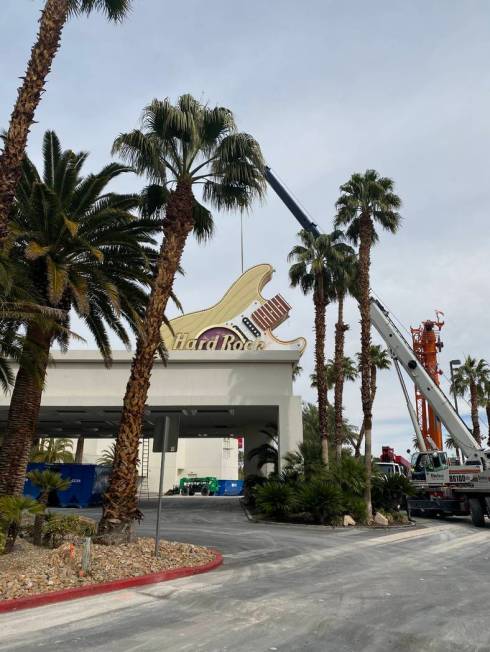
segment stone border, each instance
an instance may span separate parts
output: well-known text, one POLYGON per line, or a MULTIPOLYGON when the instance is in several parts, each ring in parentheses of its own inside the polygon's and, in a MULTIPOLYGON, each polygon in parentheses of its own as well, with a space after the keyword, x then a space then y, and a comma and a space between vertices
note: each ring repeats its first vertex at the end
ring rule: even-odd
POLYGON ((166 570, 151 574, 99 583, 89 584, 82 586, 67 589, 0 601, 0 613, 4 613, 24 609, 37 607, 45 605, 118 590, 167 581, 203 573, 216 569, 223 563, 223 555, 216 550, 211 549, 215 556, 213 560, 203 565, 191 567, 185 567, 166 570))

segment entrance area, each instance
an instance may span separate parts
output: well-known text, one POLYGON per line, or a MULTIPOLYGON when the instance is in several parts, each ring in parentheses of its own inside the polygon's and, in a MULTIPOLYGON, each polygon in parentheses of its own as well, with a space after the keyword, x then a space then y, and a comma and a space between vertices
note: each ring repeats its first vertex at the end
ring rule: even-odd
MULTIPOLYGON (((180 417, 180 438, 178 452, 167 454, 165 470, 165 491, 171 488, 186 474, 219 476, 223 479, 238 480, 239 441, 243 438, 243 470, 245 475, 258 473, 257 459, 248 460, 248 451, 265 443, 277 446, 279 461, 288 450, 294 450, 302 437, 301 400, 292 394, 292 370, 300 355, 298 351, 172 351, 166 366, 160 360, 155 363, 143 426, 140 454, 144 491, 157 491, 160 455, 152 453, 152 438, 157 424, 165 415, 178 413, 180 417)), ((115 352, 113 367, 107 370, 98 352, 73 351, 68 354, 54 354, 54 366, 49 369, 37 433, 38 437, 53 437, 84 438, 84 462, 95 463, 105 449, 109 448, 117 432, 123 395, 130 369, 131 353, 115 352)), ((8 410, 8 397, 2 397, 3 404, 0 408, 0 428, 5 426, 8 410)))

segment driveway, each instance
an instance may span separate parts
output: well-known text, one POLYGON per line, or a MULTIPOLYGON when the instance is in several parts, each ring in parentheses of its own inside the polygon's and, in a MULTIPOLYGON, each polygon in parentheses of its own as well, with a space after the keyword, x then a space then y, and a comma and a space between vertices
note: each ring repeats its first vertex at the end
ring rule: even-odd
MULTIPOLYGON (((35 650, 77 651, 254 652, 270 651, 367 652, 382 650, 413 652, 490 652, 490 627, 487 620, 490 591, 487 579, 490 551, 490 529, 476 530, 465 520, 422 522, 416 527, 395 530, 337 529, 290 525, 257 524, 248 522, 235 498, 168 497, 164 500, 163 537, 217 547, 224 553, 225 562, 222 569, 200 576, 68 602, 0 616, 0 650, 30 651, 35 650)), ((155 502, 144 505, 145 519, 138 531, 143 535, 154 534, 155 502)), ((96 517, 96 510, 84 510, 96 517)))

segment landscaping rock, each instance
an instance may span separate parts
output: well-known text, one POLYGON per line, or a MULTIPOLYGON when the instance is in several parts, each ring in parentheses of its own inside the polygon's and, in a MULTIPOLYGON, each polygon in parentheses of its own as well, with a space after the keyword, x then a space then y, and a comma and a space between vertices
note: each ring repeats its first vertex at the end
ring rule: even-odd
POLYGON ((0 600, 15 598, 74 587, 131 577, 135 577, 166 570, 192 566, 201 566, 213 560, 216 555, 210 550, 201 546, 165 541, 161 541, 159 546, 160 558, 154 558, 154 539, 142 538, 126 544, 110 546, 93 544, 90 571, 80 576, 82 546, 67 542, 55 550, 35 546, 25 540, 19 540, 13 552, 0 556, 0 600))
POLYGON ((385 527, 389 525, 389 522, 387 518, 382 514, 378 512, 377 511, 374 517, 374 522, 376 525, 385 526, 385 527))
POLYGON ((349 515, 344 515, 343 522, 344 527, 353 526, 357 525, 356 524, 355 520, 349 515))

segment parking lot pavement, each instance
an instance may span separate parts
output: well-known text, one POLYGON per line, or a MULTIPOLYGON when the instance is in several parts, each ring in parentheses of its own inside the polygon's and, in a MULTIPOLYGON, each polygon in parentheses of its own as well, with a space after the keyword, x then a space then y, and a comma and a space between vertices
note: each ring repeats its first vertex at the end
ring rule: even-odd
MULTIPOLYGON (((486 622, 490 592, 486 578, 490 554, 490 529, 476 530, 465 520, 422 522, 419 527, 393 530, 344 529, 249 523, 235 498, 168 497, 164 499, 163 537, 218 547, 225 555, 223 568, 205 575, 53 605, 0 617, 0 650, 30 651, 39 649, 131 652, 135 650, 182 652, 259 652, 266 651, 371 652, 388 649, 406 652, 481 652, 490 650, 490 635, 486 622)), ((144 504, 145 518, 138 530, 144 536, 154 532, 155 502, 144 504)), ((97 517, 95 509, 83 512, 97 517)))

